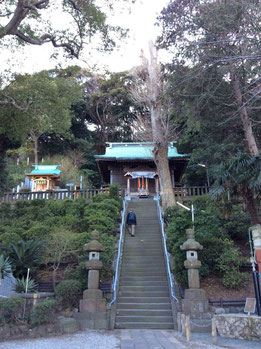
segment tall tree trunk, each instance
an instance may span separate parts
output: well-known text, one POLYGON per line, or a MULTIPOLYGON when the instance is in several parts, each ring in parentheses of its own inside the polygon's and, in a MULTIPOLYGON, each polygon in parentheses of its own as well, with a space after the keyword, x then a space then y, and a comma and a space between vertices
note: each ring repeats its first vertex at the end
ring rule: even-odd
MULTIPOLYGON (((243 100, 243 96, 240 87, 240 83, 236 72, 232 69, 230 72, 230 76, 235 96, 237 103, 239 113, 243 127, 245 137, 247 145, 248 150, 251 156, 258 156, 259 152, 254 134, 253 132, 252 123, 248 115, 247 109, 245 105, 243 100)), ((258 212, 257 206, 255 200, 253 190, 247 187, 247 185, 242 185, 242 193, 243 201, 249 214, 251 218, 252 224, 260 224, 261 222, 258 212)))
POLYGON ((34 144, 34 151, 35 165, 38 165, 38 143, 39 137, 34 134, 31 134, 32 139, 34 144))
POLYGON ((235 71, 231 69, 230 74, 230 76, 237 103, 238 109, 243 127, 244 132, 247 143, 247 146, 249 151, 252 156, 256 156, 259 155, 259 152, 256 141, 253 131, 252 127, 252 123, 248 115, 248 113, 246 107, 244 103, 239 81, 238 77, 235 71))
POLYGON ((176 205, 175 196, 173 191, 168 158, 168 136, 164 130, 163 124, 164 112, 162 106, 163 88, 161 80, 160 68, 157 62, 157 54, 156 49, 152 42, 150 42, 150 51, 151 61, 148 67, 149 90, 150 98, 150 111, 152 132, 154 147, 153 154, 154 152, 154 161, 158 171, 162 201, 163 209, 164 209, 170 206, 176 205))
POLYGON ((259 216, 257 207, 253 193, 253 191, 248 188, 247 185, 243 185, 241 190, 242 194, 243 201, 248 212, 251 218, 251 222, 253 225, 257 224, 261 224, 261 220, 259 216))
POLYGON ((154 160, 158 170, 159 178, 161 193, 162 203, 163 209, 164 209, 170 206, 175 206, 176 202, 171 179, 169 167, 168 154, 168 145, 166 146, 158 144, 156 145, 155 143, 153 152, 154 154, 154 160))

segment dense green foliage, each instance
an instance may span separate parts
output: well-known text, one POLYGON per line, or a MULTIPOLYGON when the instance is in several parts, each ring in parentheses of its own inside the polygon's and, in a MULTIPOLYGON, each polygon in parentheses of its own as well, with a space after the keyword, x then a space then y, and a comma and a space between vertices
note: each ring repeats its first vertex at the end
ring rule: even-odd
MULTIPOLYGON (((203 251, 199 251, 199 259, 202 263, 200 270, 200 277, 208 276, 211 273, 219 273, 222 282, 225 286, 238 288, 243 285, 242 281, 245 279, 245 275, 240 272, 239 268, 243 261, 240 251, 235 247, 231 237, 243 238, 247 242, 247 234, 249 223, 239 205, 232 206, 229 212, 224 212, 224 205, 216 202, 212 203, 209 197, 202 198, 193 201, 196 208, 195 217, 195 233, 196 239, 203 247, 203 251), (237 220, 234 220, 235 214, 237 215, 237 220)), ((187 274, 184 267, 185 253, 181 251, 180 246, 186 239, 186 229, 192 228, 191 217, 191 213, 174 208, 168 208, 165 213, 165 219, 168 223, 167 235, 168 248, 172 255, 174 260, 174 273, 179 283, 186 286, 187 280, 187 274)))
MULTIPOLYGON (((100 232, 100 241, 105 247, 105 251, 101 253, 101 259, 103 263, 103 267, 101 271, 101 278, 108 278, 111 274, 111 263, 115 240, 111 233, 117 226, 117 220, 121 207, 121 202, 113 189, 111 195, 101 194, 94 197, 93 202, 88 202, 83 199, 46 201, 48 200, 18 201, 13 208, 10 204, 3 204, 0 208, 0 249, 9 257, 15 277, 26 276, 27 268, 30 268, 33 276, 40 263, 51 263, 53 266, 53 270, 59 269, 61 261, 67 261, 73 263, 85 262, 89 257, 83 250, 85 244, 90 241, 90 233, 95 229, 100 232)), ((82 277, 87 274, 82 270, 77 277, 82 277)), ((86 280, 81 280, 82 284, 86 286, 86 280)))
POLYGON ((4 256, 2 253, 0 256, 0 286, 1 284, 2 279, 3 279, 7 276, 8 276, 11 271, 11 264, 9 258, 4 256))
POLYGON ((55 321, 54 312, 55 314, 57 304, 56 300, 50 299, 38 303, 33 311, 30 315, 30 323, 34 325, 38 325, 47 323, 51 323, 55 321))
POLYGON ((63 306, 67 309, 71 309, 78 306, 78 300, 82 290, 82 286, 80 281, 71 279, 72 280, 66 280, 62 282, 57 286, 55 291, 55 295, 61 299, 61 302, 63 306))
POLYGON ((34 293, 37 289, 37 285, 34 281, 33 279, 29 278, 27 283, 27 279, 23 277, 20 279, 17 278, 16 281, 15 285, 13 287, 16 293, 34 293))
POLYGON ((21 298, 17 298, 13 297, 13 298, 0 299, 0 324, 7 324, 11 323, 13 324, 18 322, 19 321, 19 317, 21 317, 23 310, 24 300, 21 298))
POLYGON ((20 240, 16 243, 12 243, 12 242, 8 245, 0 245, 0 248, 5 255, 9 258, 12 266, 14 276, 20 278, 27 275, 27 269, 30 268, 32 273, 35 269, 40 263, 42 259, 43 249, 44 249, 43 242, 39 240, 30 240, 26 241, 20 240))

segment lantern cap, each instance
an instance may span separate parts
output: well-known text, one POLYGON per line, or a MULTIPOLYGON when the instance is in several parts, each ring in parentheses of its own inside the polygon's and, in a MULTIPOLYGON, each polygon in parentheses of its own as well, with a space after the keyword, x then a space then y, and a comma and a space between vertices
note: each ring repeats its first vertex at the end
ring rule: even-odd
POLYGON ((187 236, 187 240, 180 246, 180 249, 186 251, 191 250, 195 251, 204 249, 203 248, 203 247, 200 243, 195 240, 195 234, 194 229, 187 229, 186 232, 187 236))
POLYGON ((96 230, 94 230, 91 234, 91 236, 92 240, 84 246, 84 250, 88 252, 94 251, 96 252, 100 252, 105 250, 104 246, 100 243, 98 242, 99 236, 99 232, 96 230))

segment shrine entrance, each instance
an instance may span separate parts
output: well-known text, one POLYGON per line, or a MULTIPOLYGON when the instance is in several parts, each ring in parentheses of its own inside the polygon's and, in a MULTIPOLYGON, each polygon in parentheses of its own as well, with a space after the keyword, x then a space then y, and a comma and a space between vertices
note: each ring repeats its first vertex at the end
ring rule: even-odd
POLYGON ((156 194, 159 188, 158 175, 156 172, 150 171, 129 171, 124 175, 127 179, 127 189, 126 191, 127 195, 137 195, 140 197, 148 197, 151 193, 151 195, 156 194))

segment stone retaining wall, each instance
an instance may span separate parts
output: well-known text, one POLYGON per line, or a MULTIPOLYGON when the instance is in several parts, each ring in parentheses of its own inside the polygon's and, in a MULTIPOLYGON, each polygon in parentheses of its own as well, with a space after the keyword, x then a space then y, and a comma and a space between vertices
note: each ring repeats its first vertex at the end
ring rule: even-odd
POLYGON ((57 319, 56 323, 50 324, 45 324, 33 327, 28 324, 14 325, 8 325, 0 326, 0 341, 4 341, 17 339, 30 338, 44 337, 75 333, 80 330, 78 323, 72 318, 66 318, 61 316, 57 319))
POLYGON ((222 314, 220 315, 215 315, 214 318, 216 325, 217 330, 220 336, 223 337, 239 339, 250 340, 261 341, 261 317, 259 317, 254 315, 250 316, 243 314, 222 314))

